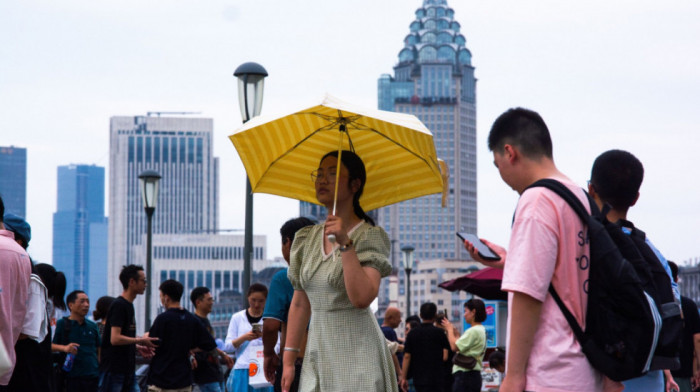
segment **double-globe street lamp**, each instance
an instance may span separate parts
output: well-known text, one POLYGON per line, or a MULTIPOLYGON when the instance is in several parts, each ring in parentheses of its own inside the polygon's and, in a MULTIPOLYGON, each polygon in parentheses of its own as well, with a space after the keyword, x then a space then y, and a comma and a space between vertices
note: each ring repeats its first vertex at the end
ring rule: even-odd
MULTIPOLYGON (((247 62, 237 67, 233 75, 238 78, 238 94, 240 110, 243 124, 260 114, 262 105, 264 85, 264 80, 268 73, 261 65, 253 62, 247 62)), ((242 291, 244 304, 248 307, 246 294, 250 286, 251 276, 251 259, 253 251, 253 205, 252 188, 249 180, 246 174, 245 230, 244 239, 244 260, 243 285, 242 291)))
MULTIPOLYGON (((159 183, 161 177, 158 172, 151 170, 143 171, 139 176, 139 181, 147 219, 146 270, 145 272, 147 279, 152 277, 152 219, 156 206, 158 197, 159 183)), ((145 300, 145 330, 148 331, 151 325, 151 284, 147 285, 145 300)))
POLYGON ((410 275, 413 269, 414 265, 414 260, 413 253, 415 249, 412 245, 405 245, 400 249, 403 253, 403 264, 405 273, 406 297, 406 317, 409 317, 411 314, 411 284, 410 275))

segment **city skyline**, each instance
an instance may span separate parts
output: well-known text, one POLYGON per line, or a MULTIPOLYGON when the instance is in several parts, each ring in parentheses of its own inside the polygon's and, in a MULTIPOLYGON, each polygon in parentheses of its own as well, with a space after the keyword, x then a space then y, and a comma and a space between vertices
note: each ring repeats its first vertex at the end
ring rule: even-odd
MULTIPOLYGON (((384 2, 357 1, 351 4, 310 1, 302 5, 279 2, 234 2, 214 1, 203 4, 178 3, 166 9, 156 4, 125 3, 118 6, 67 1, 59 3, 7 2, 0 4, 0 33, 12 39, 1 49, 0 73, 3 144, 27 148, 27 218, 34 231, 29 253, 41 262, 51 262, 52 214, 56 187, 55 167, 77 161, 108 167, 109 144, 106 130, 113 114, 143 114, 153 110, 202 111, 202 115, 214 119, 213 148, 222 166, 220 227, 242 228, 245 173, 227 137, 240 125, 234 70, 241 62, 257 61, 269 71, 262 110, 264 114, 281 113, 328 92, 365 107, 377 107, 376 78, 396 63, 403 38, 421 1, 388 0, 384 2), (357 21, 370 28, 357 30, 357 21)), ((693 104, 700 99, 700 56, 694 48, 700 43, 700 27, 695 21, 700 5, 687 2, 668 8, 652 2, 616 3, 596 1, 573 5, 547 0, 532 5, 510 0, 496 3, 451 2, 467 39, 479 77, 477 111, 478 232, 483 237, 507 246, 510 222, 517 195, 501 182, 485 142, 491 122, 508 107, 523 106, 540 111, 553 134, 555 162, 577 183, 584 187, 594 158, 605 149, 620 148, 631 151, 645 164, 646 174, 641 197, 631 219, 654 239, 655 245, 669 258, 679 262, 700 256, 700 247, 693 234, 700 217, 700 187, 688 177, 699 115, 693 104)), ((298 202, 266 195, 255 195, 255 234, 267 234, 269 256, 279 255, 278 225, 298 213, 298 202)))

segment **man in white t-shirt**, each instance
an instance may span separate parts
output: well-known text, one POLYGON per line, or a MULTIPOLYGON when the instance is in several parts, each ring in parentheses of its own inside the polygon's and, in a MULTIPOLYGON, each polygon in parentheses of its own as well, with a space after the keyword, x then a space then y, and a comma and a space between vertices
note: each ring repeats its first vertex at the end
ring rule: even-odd
MULTIPOLYGON (((485 241, 502 258, 496 265, 504 268, 502 289, 509 293, 509 312, 507 330, 506 373, 500 391, 575 392, 589 392, 620 389, 620 385, 607 382, 603 375, 592 368, 562 313, 547 290, 551 282, 579 323, 584 326, 587 298, 585 287, 588 276, 589 245, 585 240, 585 229, 582 222, 566 202, 549 189, 538 187, 526 190, 529 185, 541 179, 550 178, 563 182, 587 207, 588 201, 583 190, 557 169, 553 161, 552 144, 548 128, 538 113, 517 107, 504 113, 493 123, 488 140, 489 149, 493 152, 494 162, 504 182, 521 195, 516 208, 508 251, 501 247, 485 241)), ((472 244, 466 241, 465 246, 475 260, 492 265, 479 257, 472 244)))

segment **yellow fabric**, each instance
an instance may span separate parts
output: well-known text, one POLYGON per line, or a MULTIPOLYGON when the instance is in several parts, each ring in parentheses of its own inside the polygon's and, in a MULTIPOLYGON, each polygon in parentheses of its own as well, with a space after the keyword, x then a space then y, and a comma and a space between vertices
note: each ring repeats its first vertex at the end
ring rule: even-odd
POLYGON ((245 167, 254 192, 274 194, 318 204, 310 177, 310 172, 318 167, 322 156, 339 148, 339 122, 347 121, 347 134, 343 136, 342 149, 350 150, 349 137, 357 154, 364 162, 367 172, 367 181, 360 203, 366 211, 405 200, 434 193, 440 193, 443 189, 443 182, 431 133, 414 115, 359 108, 327 95, 321 104, 280 117, 256 117, 247 123, 230 137, 245 167))

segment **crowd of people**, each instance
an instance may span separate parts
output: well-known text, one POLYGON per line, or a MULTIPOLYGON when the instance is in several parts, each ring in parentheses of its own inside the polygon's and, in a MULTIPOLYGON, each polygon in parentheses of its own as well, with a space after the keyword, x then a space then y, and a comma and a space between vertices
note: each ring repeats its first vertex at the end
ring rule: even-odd
MULTIPOLYGON (((471 326, 462 333, 430 301, 420 306, 420 317, 410 316, 404 320, 405 336, 401 339, 396 332, 402 321, 400 310, 389 307, 380 326, 369 306, 377 296, 381 279, 391 273, 389 236, 362 209, 360 201, 367 178, 364 162, 352 151, 333 151, 320 158, 318 169, 311 173, 317 199, 331 212, 320 225, 305 218, 291 219, 280 228, 283 256, 290 266, 274 275, 269 289, 260 283, 252 284, 246 294, 247 307, 233 315, 222 347, 218 347, 208 318, 214 299, 208 287, 197 287, 190 294, 194 315, 182 308, 183 284, 172 279, 160 283, 159 290, 164 309, 144 336, 137 336, 133 302, 148 286, 142 266, 126 265, 118 276, 124 290, 117 298, 100 298, 93 316, 96 322, 86 319, 91 304, 87 294, 79 290, 69 293, 64 304, 65 276, 46 264, 33 265, 25 250, 31 239, 29 225, 20 218, 3 212, 0 198, 0 278, 0 319, 3 347, 10 368, 0 374, 0 391, 140 391, 135 372, 137 355, 150 364, 145 381, 149 391, 223 391, 236 392, 251 391, 252 366, 262 358, 264 376, 270 385, 257 391, 417 391, 480 391, 486 350, 486 307, 481 299, 469 299, 464 305, 463 320, 471 326), (70 315, 59 319, 52 334, 50 318, 66 305, 70 315)), ((601 154, 594 162, 587 193, 555 167, 550 133, 543 119, 534 111, 518 108, 503 113, 492 126, 487 143, 503 181, 520 195, 513 220, 509 249, 483 240, 500 258, 499 262, 483 259, 471 241, 463 244, 474 260, 504 270, 502 289, 508 292, 507 354, 497 349, 488 358, 491 367, 505 373, 500 391, 515 391, 688 391, 700 378, 693 361, 700 362, 700 317, 693 302, 679 297, 677 269, 647 240, 672 282, 673 292, 684 316, 685 334, 680 370, 658 369, 623 384, 611 381, 590 364, 570 326, 550 293, 555 290, 578 322, 585 326, 587 301, 590 251, 583 222, 563 199, 545 187, 528 187, 541 179, 555 179, 568 188, 586 206, 600 208, 611 222, 627 222, 628 209, 636 204, 643 176, 643 164, 629 152, 614 149, 601 154)))

